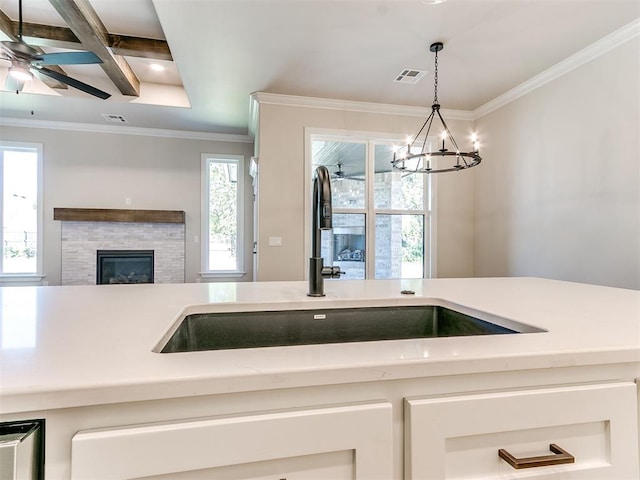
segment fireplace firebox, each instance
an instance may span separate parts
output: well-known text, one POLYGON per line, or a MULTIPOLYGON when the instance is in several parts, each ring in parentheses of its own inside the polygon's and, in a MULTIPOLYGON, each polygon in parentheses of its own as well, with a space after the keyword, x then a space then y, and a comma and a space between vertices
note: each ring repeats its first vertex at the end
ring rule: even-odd
POLYGON ((154 250, 97 250, 97 284, 124 284, 147 283, 154 283, 154 250))

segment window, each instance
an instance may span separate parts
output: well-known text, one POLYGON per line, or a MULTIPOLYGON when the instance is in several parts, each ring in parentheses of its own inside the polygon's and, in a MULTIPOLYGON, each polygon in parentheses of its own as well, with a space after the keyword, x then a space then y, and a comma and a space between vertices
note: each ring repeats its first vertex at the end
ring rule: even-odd
POLYGON ((42 145, 7 142, 1 142, 0 147, 0 184, 1 188, 0 203, 0 222, 2 226, 0 234, 0 243, 2 247, 2 254, 0 258, 0 280, 16 280, 22 277, 31 279, 36 276, 41 276, 42 268, 42 145))
POLYGON ((243 194, 244 172, 244 157, 236 155, 222 155, 202 154, 202 200, 203 204, 202 233, 202 248, 203 269, 202 276, 241 276, 243 272, 243 194))
POLYGON ((311 168, 308 177, 309 189, 311 193, 313 175, 317 166, 322 165, 327 167, 331 177, 333 217, 333 230, 322 232, 322 255, 326 265, 339 266, 345 274, 341 278, 353 279, 376 278, 422 278, 431 276, 431 237, 433 226, 431 192, 431 179, 429 175, 409 174, 391 168, 394 144, 399 143, 391 140, 361 136, 350 136, 308 132, 307 137, 311 168))

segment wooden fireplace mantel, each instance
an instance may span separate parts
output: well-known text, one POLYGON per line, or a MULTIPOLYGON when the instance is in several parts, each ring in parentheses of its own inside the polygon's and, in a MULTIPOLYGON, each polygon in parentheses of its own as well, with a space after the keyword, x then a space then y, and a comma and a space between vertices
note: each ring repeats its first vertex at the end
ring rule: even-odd
POLYGON ((69 221, 113 222, 154 223, 174 223, 185 224, 185 211, 161 210, 144 210, 110 209, 78 208, 54 208, 54 220, 69 221))

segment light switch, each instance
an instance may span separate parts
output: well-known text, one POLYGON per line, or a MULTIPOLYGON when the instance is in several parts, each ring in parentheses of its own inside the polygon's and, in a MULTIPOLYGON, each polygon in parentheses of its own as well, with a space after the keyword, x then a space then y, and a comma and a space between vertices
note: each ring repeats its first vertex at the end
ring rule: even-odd
POLYGON ((282 237, 269 237, 268 244, 272 247, 281 247, 282 245, 282 237))

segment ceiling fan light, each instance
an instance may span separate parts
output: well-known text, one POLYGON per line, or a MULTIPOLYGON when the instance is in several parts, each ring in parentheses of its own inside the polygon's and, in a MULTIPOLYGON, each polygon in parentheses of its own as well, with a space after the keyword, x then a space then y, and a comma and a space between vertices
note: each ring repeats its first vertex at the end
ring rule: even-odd
POLYGON ((13 63, 8 70, 8 74, 17 80, 22 81, 27 81, 33 79, 33 75, 30 71, 28 67, 18 63, 13 63))

